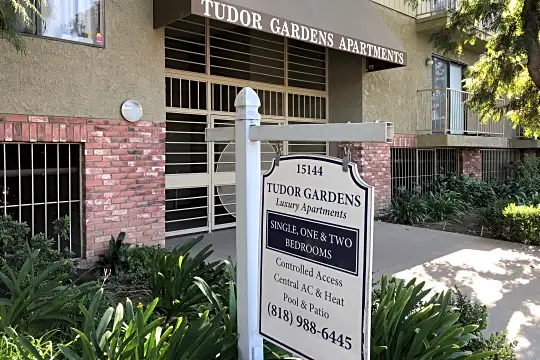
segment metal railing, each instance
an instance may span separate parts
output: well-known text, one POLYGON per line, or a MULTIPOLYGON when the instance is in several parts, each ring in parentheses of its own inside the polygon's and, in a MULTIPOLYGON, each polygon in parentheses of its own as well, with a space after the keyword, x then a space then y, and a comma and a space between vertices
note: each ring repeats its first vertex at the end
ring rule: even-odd
MULTIPOLYGON (((446 13, 451 10, 457 10, 461 4, 460 0, 430 0, 426 1, 421 1, 416 9, 416 19, 426 19, 432 17, 439 17, 446 16, 446 13)), ((477 31, 477 35, 481 38, 485 38, 492 34, 492 30, 489 30, 491 22, 489 21, 483 20, 478 23, 476 27, 477 31)))
POLYGON ((507 120, 482 122, 479 115, 471 110, 467 104, 470 97, 469 93, 463 91, 448 89, 424 89, 417 92, 418 96, 417 113, 417 130, 418 134, 478 135, 504 137, 507 124, 507 120))
POLYGON ((431 0, 427 1, 419 2, 417 9, 417 18, 424 18, 446 13, 449 10, 454 10, 458 8, 460 4, 460 0, 431 0))

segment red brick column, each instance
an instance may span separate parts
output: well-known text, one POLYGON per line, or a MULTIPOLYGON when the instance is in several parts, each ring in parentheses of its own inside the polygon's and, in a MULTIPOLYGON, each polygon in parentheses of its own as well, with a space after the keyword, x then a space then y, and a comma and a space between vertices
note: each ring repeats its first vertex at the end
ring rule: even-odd
POLYGON ((482 178, 482 158, 480 149, 462 149, 462 173, 473 178, 480 179, 482 178))
POLYGON ((390 145, 382 143, 356 143, 351 148, 351 158, 358 166, 360 174, 363 180, 375 187, 375 212, 378 214, 382 213, 388 208, 391 201, 391 170, 390 145))
POLYGON ((126 242, 143 244, 164 244, 165 232, 165 123, 142 121, 135 123, 130 123, 124 120, 100 120, 77 118, 16 115, 0 115, 0 141, 55 143, 82 143, 84 152, 82 162, 83 170, 83 219, 84 247, 86 256, 90 261, 106 249, 111 235, 115 236, 122 231, 127 233, 126 242))

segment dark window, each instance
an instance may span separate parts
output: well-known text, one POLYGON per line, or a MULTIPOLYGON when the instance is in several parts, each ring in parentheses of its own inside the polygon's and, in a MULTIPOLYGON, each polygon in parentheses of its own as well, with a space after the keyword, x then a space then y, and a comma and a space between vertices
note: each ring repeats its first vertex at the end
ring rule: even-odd
POLYGON ((81 206, 80 145, 76 144, 0 144, 0 216, 10 215, 13 219, 27 223, 31 230, 32 235, 42 233, 51 238, 54 231, 54 221, 61 217, 68 216, 70 220, 70 238, 68 242, 62 243, 58 240, 57 246, 58 250, 70 249, 78 256, 82 256, 81 206))

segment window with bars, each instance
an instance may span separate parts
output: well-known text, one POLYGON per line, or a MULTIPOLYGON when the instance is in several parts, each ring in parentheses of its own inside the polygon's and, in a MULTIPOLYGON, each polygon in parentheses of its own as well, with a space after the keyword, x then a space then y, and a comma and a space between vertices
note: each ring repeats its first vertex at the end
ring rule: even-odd
POLYGON ((424 192, 430 191, 433 183, 437 176, 444 174, 460 173, 461 170, 459 149, 446 148, 436 149, 401 148, 391 148, 391 170, 392 194, 395 194, 396 189, 403 188, 410 190, 418 187, 424 192))
POLYGON ((516 177, 515 170, 511 165, 522 159, 522 151, 519 149, 481 149, 482 167, 482 179, 486 181, 494 181, 511 179, 516 177))
POLYGON ((68 242, 62 242, 58 238, 57 249, 62 250, 68 248, 80 257, 83 252, 81 221, 81 150, 79 144, 32 144, 2 143, 0 147, 0 186, 3 190, 1 203, 4 215, 8 215, 19 221, 27 223, 31 230, 31 235, 42 233, 50 238, 53 233, 53 224, 55 220, 65 216, 70 216, 70 237, 68 242))

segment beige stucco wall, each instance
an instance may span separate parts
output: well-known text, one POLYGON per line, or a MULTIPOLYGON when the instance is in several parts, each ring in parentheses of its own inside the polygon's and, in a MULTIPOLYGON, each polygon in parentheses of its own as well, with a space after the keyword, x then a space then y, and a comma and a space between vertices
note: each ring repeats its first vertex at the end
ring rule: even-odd
POLYGON ((144 120, 163 121, 165 117, 164 92, 164 45, 163 30, 154 30, 152 24, 152 0, 105 0, 105 48, 101 49, 77 44, 27 37, 27 55, 18 54, 0 40, 0 113, 12 113, 116 119, 121 118, 120 107, 125 99, 134 99, 140 102, 144 108, 144 120))
MULTIPOLYGON (((416 31, 415 19, 397 11, 372 3, 388 26, 392 29, 395 35, 401 42, 408 55, 408 63, 406 67, 366 73, 363 80, 363 122, 371 122, 377 120, 394 122, 395 133, 404 133, 415 134, 417 126, 417 90, 431 88, 432 68, 425 65, 426 58, 432 55, 434 51, 427 35, 416 31)), ((473 64, 478 56, 474 54, 465 52, 459 60, 468 64, 473 64)))

